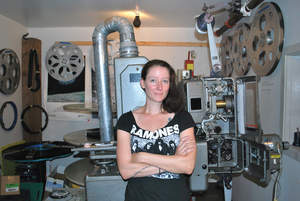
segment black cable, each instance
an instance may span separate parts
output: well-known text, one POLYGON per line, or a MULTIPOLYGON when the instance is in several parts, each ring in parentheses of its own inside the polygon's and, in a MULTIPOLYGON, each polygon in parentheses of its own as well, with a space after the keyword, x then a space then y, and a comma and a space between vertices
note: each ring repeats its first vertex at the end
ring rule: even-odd
POLYGON ((35 73, 36 87, 31 89, 32 92, 35 92, 39 90, 40 88, 40 83, 41 85, 40 78, 40 72, 39 68, 38 55, 36 50, 34 50, 35 68, 35 73))
POLYGON ((39 68, 38 55, 36 50, 35 49, 31 49, 29 55, 28 75, 28 81, 27 85, 28 89, 29 89, 33 92, 35 92, 39 90, 40 88, 40 72, 39 68), (32 88, 32 75, 34 67, 35 67, 34 75, 35 77, 36 83, 36 87, 34 88, 32 88))
POLYGON ((4 130, 9 131, 13 129, 16 125, 17 120, 18 116, 16 104, 15 103, 11 101, 6 101, 8 102, 5 102, 2 106, 0 110, 0 122, 1 126, 4 130), (12 123, 9 127, 5 127, 4 121, 3 120, 3 116, 4 110, 7 106, 9 103, 12 107, 14 112, 14 119, 12 123))
POLYGON ((30 49, 29 57, 28 72, 28 77, 27 81, 28 80, 27 84, 27 88, 30 89, 32 88, 32 79, 33 63, 33 49, 30 49))
POLYGON ((47 127, 48 123, 48 115, 45 109, 39 105, 31 105, 27 106, 22 112, 21 117, 21 122, 24 129, 25 130, 29 133, 32 134, 39 134, 47 127), (32 131, 28 126, 24 120, 24 117, 27 112, 31 109, 33 108, 37 108, 39 109, 44 113, 45 117, 45 125, 40 128, 40 130, 36 131, 32 131))
POLYGON ((24 33, 22 37, 23 39, 24 40, 28 40, 27 35, 28 37, 29 33, 25 33, 25 35, 24 33))

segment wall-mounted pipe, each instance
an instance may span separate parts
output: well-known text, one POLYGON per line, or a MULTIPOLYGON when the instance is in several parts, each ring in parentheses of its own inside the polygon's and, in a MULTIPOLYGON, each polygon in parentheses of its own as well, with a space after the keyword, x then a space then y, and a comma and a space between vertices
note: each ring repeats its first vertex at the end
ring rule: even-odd
POLYGON ((136 45, 134 33, 133 28, 131 24, 127 19, 122 17, 115 16, 105 21, 104 25, 99 25, 95 27, 92 38, 93 42, 94 56, 94 62, 96 71, 98 103, 98 112, 99 124, 100 136, 101 142, 106 143, 110 143, 113 139, 113 129, 112 116, 110 88, 108 64, 107 40, 107 36, 111 33, 118 31, 120 35, 120 57, 134 57, 138 56, 138 50, 136 45))

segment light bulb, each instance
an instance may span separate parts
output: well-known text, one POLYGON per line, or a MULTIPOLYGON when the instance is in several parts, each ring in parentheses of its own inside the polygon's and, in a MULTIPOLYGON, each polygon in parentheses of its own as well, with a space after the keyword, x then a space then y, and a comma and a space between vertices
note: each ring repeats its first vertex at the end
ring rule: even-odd
POLYGON ((136 28, 140 27, 141 23, 141 21, 139 15, 136 15, 133 22, 134 27, 138 27, 136 28))
POLYGON ((138 26, 139 28, 141 24, 140 15, 139 7, 136 3, 135 15, 134 22, 133 20, 133 25, 138 28, 138 26))

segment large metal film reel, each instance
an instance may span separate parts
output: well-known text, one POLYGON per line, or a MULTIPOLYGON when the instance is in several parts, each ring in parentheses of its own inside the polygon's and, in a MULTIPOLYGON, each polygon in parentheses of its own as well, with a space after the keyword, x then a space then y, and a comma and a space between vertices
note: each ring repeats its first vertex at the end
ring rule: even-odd
POLYGON ((73 80, 80 75, 84 68, 84 63, 83 54, 80 48, 77 46, 71 43, 65 42, 59 42, 61 43, 56 43, 51 47, 49 49, 46 56, 46 64, 48 72, 51 76, 57 80, 65 82, 71 81, 73 80))
POLYGON ((13 50, 9 49, 3 49, 1 50, 0 51, 0 91, 5 94, 9 95, 15 92, 18 87, 20 79, 20 65, 19 60, 17 55, 13 50))
POLYGON ((251 66, 251 63, 248 52, 248 48, 247 44, 249 43, 249 38, 250 26, 246 23, 241 23, 243 24, 239 24, 234 32, 233 41, 233 65, 235 74, 239 76, 243 76, 243 75, 247 74, 251 66))
POLYGON ((251 55, 250 57, 251 59, 252 67, 255 73, 260 76, 265 76, 271 74, 275 69, 278 63, 281 56, 283 47, 284 39, 284 23, 281 11, 278 5, 272 2, 265 2, 258 8, 254 17, 251 27, 249 44, 248 44, 251 55))
POLYGON ((223 35, 222 38, 220 45, 220 53, 222 66, 222 70, 221 75, 225 77, 229 77, 232 75, 233 69, 233 63, 232 59, 233 45, 232 36, 227 35, 223 35))

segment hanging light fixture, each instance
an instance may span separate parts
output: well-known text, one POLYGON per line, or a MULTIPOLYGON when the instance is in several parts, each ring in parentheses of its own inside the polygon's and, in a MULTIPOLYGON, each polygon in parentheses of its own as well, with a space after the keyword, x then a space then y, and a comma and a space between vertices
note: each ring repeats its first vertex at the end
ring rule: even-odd
POLYGON ((136 3, 135 16, 133 23, 134 27, 138 27, 137 28, 141 26, 140 13, 138 5, 136 3))

